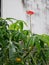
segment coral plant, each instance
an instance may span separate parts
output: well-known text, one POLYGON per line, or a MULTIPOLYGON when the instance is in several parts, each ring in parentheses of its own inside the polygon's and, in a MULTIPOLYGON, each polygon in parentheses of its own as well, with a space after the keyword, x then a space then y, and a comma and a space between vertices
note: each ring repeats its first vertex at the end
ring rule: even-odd
POLYGON ((30 30, 24 30, 24 25, 28 25, 23 21, 21 20, 17 20, 13 18, 5 18, 7 19, 0 18, 0 65, 48 65, 49 61, 49 35, 43 34, 42 35, 36 34, 31 33, 30 30), (8 22, 12 22, 11 26, 10 24, 9 26, 8 22), (15 23, 13 23, 14 20, 15 23))

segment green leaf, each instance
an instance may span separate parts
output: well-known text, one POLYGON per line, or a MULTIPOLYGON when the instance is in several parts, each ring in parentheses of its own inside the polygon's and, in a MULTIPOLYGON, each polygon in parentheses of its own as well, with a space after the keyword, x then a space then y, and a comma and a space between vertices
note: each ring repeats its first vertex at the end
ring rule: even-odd
POLYGON ((49 35, 44 34, 42 35, 37 36, 45 43, 49 46, 49 35))
POLYGON ((24 24, 27 25, 24 23, 25 22, 21 20, 17 20, 17 21, 9 26, 9 30, 17 30, 22 31, 24 26, 24 24))
POLYGON ((8 23, 9 22, 14 23, 12 22, 18 19, 13 18, 6 18, 5 21, 6 19, 8 23))

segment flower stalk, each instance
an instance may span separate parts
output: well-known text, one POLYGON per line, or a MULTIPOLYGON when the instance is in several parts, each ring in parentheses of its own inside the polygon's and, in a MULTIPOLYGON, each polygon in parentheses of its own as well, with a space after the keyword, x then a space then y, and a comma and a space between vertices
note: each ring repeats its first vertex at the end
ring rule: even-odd
POLYGON ((30 16, 30 32, 32 32, 32 28, 31 21, 31 14, 30 16))
POLYGON ((30 15, 30 30, 32 33, 32 29, 31 20, 31 16, 36 13, 33 13, 35 12, 28 10, 30 11, 26 11, 27 14, 30 15))

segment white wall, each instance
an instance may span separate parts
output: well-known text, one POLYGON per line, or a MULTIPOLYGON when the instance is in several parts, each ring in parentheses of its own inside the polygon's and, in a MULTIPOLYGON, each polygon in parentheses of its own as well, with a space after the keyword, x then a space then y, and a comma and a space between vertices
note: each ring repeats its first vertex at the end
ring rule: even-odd
MULTIPOLYGON (((26 21, 26 17, 25 12, 23 8, 21 0, 2 0, 2 17, 13 17, 17 19, 21 19, 25 21, 26 21)), ((47 28, 45 19, 44 18, 44 14, 40 12, 43 12, 41 11, 39 12, 40 16, 34 16, 36 15, 32 16, 32 24, 33 24, 32 28, 34 33, 45 34, 43 33, 49 33, 49 32, 46 28, 47 28), (48 31, 48 32, 47 32, 47 31, 48 31)), ((43 6, 40 2, 39 4, 41 9, 42 9, 43 6)), ((35 10, 34 8, 35 12, 37 12, 36 8, 35 10)), ((34 5, 34 4, 33 3, 33 5, 34 5)), ((49 19, 48 18, 48 20, 49 20, 49 19)), ((29 28, 28 27, 28 29, 29 29, 29 28)))
POLYGON ((25 20, 25 16, 21 2, 21 0, 2 0, 2 17, 13 17, 17 19, 21 19, 25 20))

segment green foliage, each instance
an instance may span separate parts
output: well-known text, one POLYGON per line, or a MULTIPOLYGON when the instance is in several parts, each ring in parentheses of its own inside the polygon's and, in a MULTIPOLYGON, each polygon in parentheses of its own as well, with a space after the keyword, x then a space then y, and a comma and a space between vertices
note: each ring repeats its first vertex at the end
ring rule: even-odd
POLYGON ((48 65, 49 63, 49 35, 43 34, 44 35, 33 34, 28 30, 24 30, 24 24, 27 25, 24 21, 20 20, 17 20, 13 18, 5 18, 7 19, 0 18, 0 65, 48 65), (11 26, 10 24, 9 26, 8 22, 12 22, 11 26), (13 23, 14 22, 16 23, 13 23))

